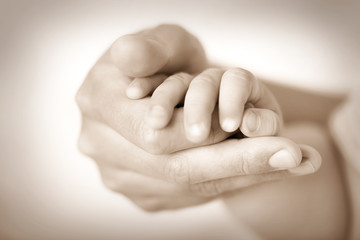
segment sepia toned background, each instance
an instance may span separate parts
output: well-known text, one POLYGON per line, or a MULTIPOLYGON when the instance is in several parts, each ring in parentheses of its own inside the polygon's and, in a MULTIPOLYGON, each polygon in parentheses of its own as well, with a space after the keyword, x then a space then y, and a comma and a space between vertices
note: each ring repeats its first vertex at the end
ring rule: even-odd
POLYGON ((199 37, 212 61, 248 69, 260 77, 279 83, 326 94, 346 94, 353 83, 360 80, 360 10, 358 1, 142 1, 20 1, 0 0, 0 239, 231 239, 241 233, 246 240, 258 238, 248 228, 236 225, 220 201, 182 210, 149 214, 138 209, 128 200, 122 196, 111 192, 103 186, 95 165, 92 161, 79 153, 76 146, 80 125, 80 115, 74 100, 76 92, 91 66, 112 42, 119 36, 161 23, 178 23, 199 37))

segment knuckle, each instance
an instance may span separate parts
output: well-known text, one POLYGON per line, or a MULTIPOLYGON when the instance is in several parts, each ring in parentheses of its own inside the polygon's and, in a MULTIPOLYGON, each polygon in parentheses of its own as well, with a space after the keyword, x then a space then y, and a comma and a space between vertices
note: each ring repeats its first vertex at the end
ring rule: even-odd
POLYGON ((182 26, 175 24, 159 24, 159 25, 154 28, 157 29, 163 29, 172 33, 174 32, 181 33, 180 36, 182 35, 186 35, 187 31, 182 26))
POLYGON ((103 185, 104 183, 105 187, 112 191, 117 192, 122 192, 121 189, 122 189, 120 183, 119 185, 119 181, 117 181, 111 177, 104 175, 102 177, 103 185))
POLYGON ((187 157, 181 155, 177 155, 170 158, 166 163, 163 171, 164 171, 165 176, 170 180, 180 184, 187 184, 191 182, 191 178, 190 173, 191 171, 187 157))
POLYGON ((144 126, 141 132, 142 136, 142 145, 143 149, 152 154, 158 155, 167 153, 166 152, 166 148, 163 144, 161 140, 161 131, 153 129, 149 127, 146 127, 144 126))
POLYGON ((218 195, 222 193, 221 187, 218 181, 215 180, 215 181, 204 182, 190 185, 190 191, 198 195, 206 197, 210 197, 218 195))
POLYGON ((99 64, 92 68, 89 72, 86 78, 81 86, 78 91, 75 97, 76 102, 81 111, 86 112, 92 112, 96 107, 96 101, 97 97, 102 90, 104 84, 102 84, 103 80, 108 78, 113 75, 114 75, 114 71, 112 66, 102 65, 104 64, 99 64))
POLYGON ((99 66, 95 66, 89 71, 88 76, 88 78, 96 80, 101 79, 104 77, 105 76, 103 76, 106 71, 106 66, 98 65, 99 66))
POLYGON ((180 84, 181 84, 181 88, 183 88, 187 89, 190 81, 192 79, 192 75, 189 74, 185 72, 180 72, 170 77, 173 80, 180 84))
MULTIPOLYGON (((162 98, 166 97, 168 98, 172 93, 170 92, 166 86, 162 85, 160 85, 160 86, 156 88, 152 96, 154 96, 159 97, 157 98, 164 97, 162 98)), ((164 104, 163 101, 162 104, 164 104)), ((158 102, 157 104, 159 104, 158 102)))
POLYGON ((234 151, 232 155, 228 160, 229 160, 228 165, 227 167, 232 170, 232 171, 236 176, 241 175, 247 175, 251 174, 251 167, 249 163, 252 162, 256 162, 255 155, 249 151, 239 152, 234 151))
POLYGON ((78 148, 81 153, 90 157, 95 157, 97 154, 97 148, 95 143, 91 137, 84 133, 83 129, 78 139, 78 148))
POLYGON ((256 153, 248 150, 237 154, 237 168, 234 168, 238 176, 239 175, 249 175, 253 173, 252 163, 262 162, 257 159, 257 157, 256 153))
POLYGON ((103 82, 104 80, 105 79, 110 78, 115 75, 117 75, 119 74, 119 70, 113 65, 106 63, 98 63, 89 71, 87 79, 88 78, 96 82, 103 82))
POLYGON ((240 80, 248 81, 249 82, 254 80, 255 78, 255 76, 249 71, 245 69, 239 68, 232 68, 228 70, 227 69, 226 74, 230 76, 235 77, 240 80))
POLYGON ((132 190, 131 183, 129 184, 128 178, 124 174, 123 176, 123 172, 116 169, 107 167, 103 167, 99 162, 95 162, 98 164, 102 179, 102 181, 105 187, 112 191, 120 193, 126 196, 130 196, 132 194, 132 190))
POLYGON ((147 212, 157 212, 163 210, 164 210, 164 203, 161 203, 158 199, 154 198, 142 198, 138 199, 131 199, 135 204, 143 210, 147 212))
POLYGON ((278 135, 280 130, 281 128, 282 130, 282 122, 279 115, 272 111, 270 111, 272 123, 272 127, 270 132, 268 133, 271 135, 278 135))
POLYGON ((175 79, 180 80, 178 81, 183 81, 192 77, 193 76, 188 73, 184 72, 180 72, 178 73, 177 73, 171 76, 172 77, 175 79))
POLYGON ((226 76, 230 78, 233 78, 240 82, 243 88, 248 89, 249 93, 251 93, 250 97, 249 95, 249 100, 254 103, 257 103, 262 95, 263 95, 263 90, 260 86, 260 84, 258 80, 250 71, 240 68, 231 68, 225 72, 224 76, 226 76))
POLYGON ((232 68, 228 70, 227 70, 224 75, 230 78, 233 78, 242 83, 246 89, 250 89, 251 85, 255 78, 253 74, 247 70, 240 68, 232 68))
POLYGON ((249 159, 251 159, 253 158, 252 155, 246 152, 247 153, 243 153, 245 156, 242 157, 240 161, 239 162, 239 158, 233 160, 233 162, 232 166, 237 176, 238 175, 247 175, 251 173, 249 166, 249 159))
POLYGON ((218 81, 217 81, 221 76, 223 74, 223 70, 216 68, 209 68, 202 72, 197 79, 198 79, 198 81, 202 83, 207 84, 215 85, 218 81))
POLYGON ((87 82, 84 82, 82 86, 79 89, 75 97, 75 100, 80 110, 83 111, 90 109, 93 105, 92 103, 92 99, 89 95, 89 91, 87 86, 87 82))

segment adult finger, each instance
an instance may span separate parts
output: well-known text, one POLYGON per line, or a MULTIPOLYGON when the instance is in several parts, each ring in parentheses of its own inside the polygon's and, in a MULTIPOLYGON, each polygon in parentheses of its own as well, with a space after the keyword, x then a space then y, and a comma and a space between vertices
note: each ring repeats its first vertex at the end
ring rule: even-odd
MULTIPOLYGON (((203 203, 210 200, 212 198, 195 195, 189 191, 189 186, 180 185, 154 178, 131 171, 117 168, 109 165, 100 164, 98 165, 104 185, 110 190, 123 195, 130 199, 134 203, 145 211, 158 211, 170 209, 175 209, 187 206, 191 206, 203 203)), ((101 159, 96 161, 102 163, 101 159)))
POLYGON ((291 169, 287 170, 292 174, 297 175, 305 175, 311 173, 313 173, 320 169, 322 163, 322 159, 321 156, 317 150, 310 146, 302 144, 298 145, 300 146, 302 153, 303 156, 301 165, 300 165, 296 168, 291 169))
POLYGON ((129 197, 137 206, 146 211, 151 212, 161 211, 165 210, 183 208, 188 206, 192 206, 204 203, 209 201, 213 199, 209 197, 198 196, 192 193, 186 195, 183 194, 178 196, 177 195, 166 197, 129 197))
POLYGON ((118 68, 126 75, 136 77, 140 77, 149 76, 159 72, 167 73, 171 74, 180 71, 185 71, 191 73, 199 72, 207 65, 205 53, 198 39, 181 27, 176 25, 168 25, 164 24, 135 34, 126 35, 115 41, 110 50, 111 58, 118 68))
MULTIPOLYGON (((176 173, 177 163, 181 164, 185 166, 185 164, 179 160, 184 158, 183 154, 169 155, 154 155, 147 152, 132 143, 123 137, 114 130, 105 124, 99 121, 84 117, 83 119, 82 130, 79 139, 79 149, 81 152, 97 161, 99 165, 111 166, 117 169, 125 169, 151 177, 167 180, 176 173), (172 163, 168 164, 171 159, 172 163)), ((176 183, 176 180, 171 181, 176 183)))
POLYGON ((224 178, 236 176, 256 174, 266 172, 295 167, 299 165, 302 159, 302 155, 298 145, 288 139, 279 137, 260 137, 258 138, 230 139, 214 145, 196 148, 183 151, 172 154, 163 162, 164 166, 159 169, 163 169, 165 177, 170 180, 180 183, 187 183, 191 184, 209 181, 224 178))
POLYGON ((147 197, 167 197, 176 195, 180 195, 185 193, 187 189, 180 185, 159 179, 150 177, 142 174, 137 173, 133 171, 120 168, 109 165, 103 163, 101 159, 94 159, 98 163, 98 167, 100 171, 104 185, 109 189, 116 192, 120 193, 133 198, 138 197, 142 198, 147 197))
POLYGON ((110 128, 103 124, 93 124, 85 122, 84 127, 88 129, 80 138, 80 150, 95 159, 100 159, 102 163, 108 165, 119 168, 128 169, 141 174, 181 184, 193 184, 225 178, 266 172, 295 167, 300 163, 302 156, 298 145, 287 139, 278 137, 266 137, 238 139, 233 139, 209 146, 200 147, 182 151, 167 155, 153 155, 146 152, 136 146, 125 139, 110 128))
POLYGON ((316 172, 320 167, 322 159, 319 153, 313 148, 309 146, 305 145, 300 145, 301 150, 302 154, 302 160, 300 165, 293 168, 280 170, 259 174, 226 178, 189 185, 192 192, 200 196, 209 197, 214 196, 228 192, 238 190, 250 186, 261 183, 273 181, 286 179, 292 177, 311 174, 316 172))

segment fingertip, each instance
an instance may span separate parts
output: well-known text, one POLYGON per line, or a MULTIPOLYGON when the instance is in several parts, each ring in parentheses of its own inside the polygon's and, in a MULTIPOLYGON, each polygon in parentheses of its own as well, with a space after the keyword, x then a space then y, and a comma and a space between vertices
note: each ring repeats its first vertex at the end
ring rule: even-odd
POLYGON ((299 165, 300 159, 298 159, 291 154, 288 150, 282 149, 271 156, 269 160, 269 165, 273 167, 274 168, 279 168, 283 169, 288 168, 293 168, 299 165))
POLYGON ((301 150, 302 154, 302 161, 300 165, 298 167, 291 169, 287 170, 292 174, 297 175, 304 175, 311 174, 316 172, 320 169, 322 162, 322 158, 318 151, 311 147, 306 145, 300 145, 301 150))
POLYGON ((252 109, 247 109, 244 114, 244 118, 243 123, 244 121, 244 127, 242 130, 244 134, 248 136, 257 132, 260 126, 261 122, 260 117, 257 113, 257 112, 252 109))
POLYGON ((145 97, 151 90, 150 80, 145 79, 141 78, 135 78, 128 86, 126 90, 126 94, 128 98, 133 99, 139 99, 145 97))
POLYGON ((128 98, 133 99, 138 99, 143 97, 143 94, 141 89, 135 86, 128 86, 128 88, 126 90, 126 94, 128 98))
POLYGON ((226 132, 233 132, 237 130, 238 129, 240 124, 239 121, 232 118, 225 118, 221 123, 221 128, 226 132))
POLYGON ((128 35, 121 37, 115 41, 110 50, 110 54, 111 58, 115 64, 125 75, 135 77, 143 77, 152 75, 158 71, 167 63, 168 59, 168 55, 163 46, 157 41, 149 38, 143 35, 128 35))
POLYGON ((204 123, 195 123, 186 128, 186 135, 189 141, 193 142, 194 143, 199 143, 205 140, 207 137, 209 133, 209 132, 207 129, 207 128, 204 123))
POLYGON ((245 110, 242 123, 241 124, 240 129, 243 134, 249 137, 272 136, 276 135, 280 132, 281 124, 281 119, 279 115, 273 111, 268 109, 250 108, 245 110))
POLYGON ((303 158, 305 161, 309 161, 313 167, 315 173, 319 168, 320 169, 322 162, 322 158, 319 152, 314 148, 310 146, 306 145, 300 145, 301 153, 302 151, 303 158))

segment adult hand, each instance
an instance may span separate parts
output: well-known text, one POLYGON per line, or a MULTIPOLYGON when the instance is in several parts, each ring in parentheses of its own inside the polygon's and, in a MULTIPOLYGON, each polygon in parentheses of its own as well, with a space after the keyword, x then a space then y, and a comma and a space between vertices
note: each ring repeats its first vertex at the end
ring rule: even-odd
MULTIPOLYGON (((77 95, 77 102, 85 118, 92 118, 105 123, 124 137, 148 152, 155 154, 169 153, 193 147, 208 145, 219 142, 227 138, 230 134, 221 130, 218 119, 217 112, 213 114, 211 130, 208 138, 201 142, 194 144, 185 137, 183 108, 175 109, 172 121, 166 128, 155 130, 144 124, 145 114, 149 104, 149 98, 138 100, 131 100, 125 95, 125 90, 133 78, 128 76, 144 76, 155 73, 174 73, 179 71, 194 72, 201 71, 207 64, 204 52, 198 40, 182 28, 174 25, 162 25, 136 34, 120 37, 96 64, 89 73, 77 95)), ((253 110, 244 112, 242 130, 248 136, 254 135, 259 136, 278 133, 282 118, 280 111, 271 111, 267 109, 255 108, 253 110), (258 123, 254 129, 254 122, 258 123)), ((250 74, 245 74, 242 80, 250 89, 259 88, 257 92, 267 92, 264 86, 253 80, 250 74)), ((261 107, 270 94, 259 94, 265 98, 258 97, 257 102, 261 107)), ((150 78, 162 79, 160 75, 155 75, 150 78)))
MULTIPOLYGON (((257 183, 315 171, 320 164, 320 157, 308 147, 304 147, 302 153, 296 144, 283 138, 260 138, 230 139, 218 144, 230 135, 222 131, 217 121, 218 117, 214 116, 212 129, 208 139, 198 144, 191 143, 186 139, 183 127, 183 113, 181 108, 177 109, 169 126, 160 130, 154 130, 146 126, 143 122, 149 99, 131 100, 126 97, 125 90, 133 78, 128 76, 145 76, 156 72, 167 73, 180 71, 197 72, 206 67, 206 60, 199 42, 182 28, 166 25, 132 35, 123 37, 116 41, 112 48, 104 54, 90 72, 76 96, 83 115, 83 124, 79 142, 80 150, 95 160, 98 164, 105 182, 108 187, 122 193, 147 210, 182 207, 206 201, 222 193, 257 183), (144 52, 157 57, 151 60, 144 52), (137 57, 130 57, 137 52, 137 57), (156 156, 150 153, 163 154, 156 156), (249 174, 268 172, 256 175, 249 174), (288 170, 277 169, 292 168, 288 170)), ((277 125, 269 117, 269 111, 258 110, 258 131, 277 125)), ((244 120, 253 118, 247 117, 245 112, 244 120)))
POLYGON ((82 152, 95 160, 98 165, 105 185, 110 189, 126 196, 144 210, 153 211, 178 208, 203 203, 230 191, 237 190, 254 184, 308 174, 316 171, 320 167, 321 159, 317 152, 308 146, 301 146, 301 152, 298 145, 287 139, 279 137, 267 137, 236 139, 229 139, 217 144, 189 149, 170 154, 160 155, 153 155, 134 145, 104 123, 90 118, 84 118, 82 130, 79 143, 79 147, 82 152), (288 169, 284 167, 299 164, 298 167, 288 169), (270 165, 277 165, 280 167, 274 167, 270 165))

